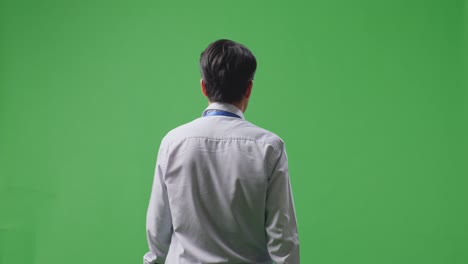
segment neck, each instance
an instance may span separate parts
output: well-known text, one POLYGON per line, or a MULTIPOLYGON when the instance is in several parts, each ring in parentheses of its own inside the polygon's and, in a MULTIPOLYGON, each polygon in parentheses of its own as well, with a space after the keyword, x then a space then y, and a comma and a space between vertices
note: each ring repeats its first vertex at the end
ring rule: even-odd
POLYGON ((246 110, 247 105, 246 104, 245 102, 241 101, 242 102, 234 103, 232 104, 234 105, 238 108, 244 113, 246 110))
MULTIPOLYGON (((247 103, 246 100, 241 100, 241 101, 233 103, 229 103, 235 106, 239 109, 244 113, 245 112, 247 107, 247 103)), ((214 102, 208 101, 208 103, 209 105, 213 103, 214 102)))

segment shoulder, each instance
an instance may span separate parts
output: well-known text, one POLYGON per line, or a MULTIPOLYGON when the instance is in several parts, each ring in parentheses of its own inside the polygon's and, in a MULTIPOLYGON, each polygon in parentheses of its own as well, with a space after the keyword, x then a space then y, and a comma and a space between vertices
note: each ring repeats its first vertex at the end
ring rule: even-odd
POLYGON ((168 131, 164 136, 161 142, 163 144, 169 144, 170 142, 178 139, 187 137, 189 130, 190 132, 193 128, 193 123, 197 121, 199 119, 196 119, 186 123, 178 126, 168 131))
POLYGON ((284 141, 280 136, 273 132, 264 128, 247 121, 248 125, 248 126, 255 136, 258 141, 270 144, 277 150, 280 150, 284 148, 284 141))
POLYGON ((206 133, 206 131, 212 130, 216 127, 212 124, 206 122, 210 120, 207 118, 199 117, 192 120, 182 124, 168 131, 164 137, 164 139, 168 141, 180 139, 206 133))

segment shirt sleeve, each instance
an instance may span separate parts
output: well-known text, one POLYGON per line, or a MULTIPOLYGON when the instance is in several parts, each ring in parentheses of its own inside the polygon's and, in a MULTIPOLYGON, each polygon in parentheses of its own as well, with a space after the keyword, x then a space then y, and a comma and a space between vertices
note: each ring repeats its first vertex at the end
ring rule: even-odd
POLYGON ((282 145, 279 156, 273 168, 271 176, 268 181, 268 185, 266 201, 265 223, 267 238, 267 246, 271 259, 277 264, 300 264, 299 247, 299 242, 294 204, 288 169, 288 164, 286 152, 284 145, 282 145))
POLYGON ((172 221, 167 192, 167 188, 164 182, 164 176, 166 164, 166 155, 167 149, 162 142, 161 144, 157 159, 149 205, 147 212, 146 227, 147 240, 149 248, 149 252, 144 255, 144 264, 155 264, 164 263, 169 249, 172 233, 173 232, 172 221))

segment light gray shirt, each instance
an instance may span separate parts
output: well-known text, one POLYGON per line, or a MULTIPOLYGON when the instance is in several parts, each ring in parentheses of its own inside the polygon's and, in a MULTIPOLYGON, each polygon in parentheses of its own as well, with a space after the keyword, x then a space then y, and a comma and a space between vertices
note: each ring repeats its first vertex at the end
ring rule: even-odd
POLYGON ((149 252, 144 255, 144 264, 163 263, 172 264, 259 263, 295 264, 299 263, 299 243, 294 204, 288 169, 288 162, 283 140, 276 135, 245 120, 242 111, 232 104, 220 103, 212 103, 206 110, 217 109, 233 113, 241 118, 217 115, 201 117, 170 131, 162 140, 157 158, 151 196, 147 213, 146 227, 149 252))

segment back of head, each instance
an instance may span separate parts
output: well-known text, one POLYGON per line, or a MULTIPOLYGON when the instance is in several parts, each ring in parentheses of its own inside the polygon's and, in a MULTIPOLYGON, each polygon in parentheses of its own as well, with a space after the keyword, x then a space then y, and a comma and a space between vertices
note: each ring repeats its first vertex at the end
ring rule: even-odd
POLYGON ((212 43, 201 53, 200 62, 200 68, 203 81, 204 81, 208 98, 212 102, 219 102, 232 103, 240 101, 246 92, 249 82, 253 80, 257 64, 256 59, 250 50, 244 46, 231 40, 222 39, 212 43))

